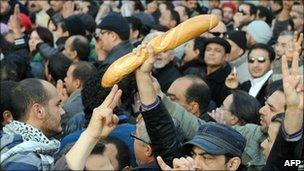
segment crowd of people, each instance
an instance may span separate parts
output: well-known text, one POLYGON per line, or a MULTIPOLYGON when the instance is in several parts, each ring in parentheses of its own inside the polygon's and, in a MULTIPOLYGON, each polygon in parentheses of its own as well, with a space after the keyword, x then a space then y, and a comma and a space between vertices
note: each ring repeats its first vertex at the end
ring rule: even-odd
POLYGON ((304 20, 302 0, 180 0, 164 1, 158 0, 118 1, 106 0, 1 0, 0 10, 1 18, 0 56, 1 120, 0 126, 1 170, 190 170, 304 170, 303 105, 304 88, 303 81, 303 30, 304 20), (151 40, 190 18, 201 14, 212 14, 218 17, 219 23, 216 27, 173 49, 156 54, 149 44, 151 40), (111 88, 101 87, 101 79, 109 66, 118 59, 129 53, 139 56, 144 49, 149 57, 135 72, 127 76, 111 88))

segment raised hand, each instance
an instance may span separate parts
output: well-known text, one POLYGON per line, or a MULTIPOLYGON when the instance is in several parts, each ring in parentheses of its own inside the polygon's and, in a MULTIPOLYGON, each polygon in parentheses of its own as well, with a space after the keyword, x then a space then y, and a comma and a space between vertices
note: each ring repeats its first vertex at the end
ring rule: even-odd
POLYGON ((65 105, 67 101, 69 96, 68 95, 66 88, 65 89, 63 81, 59 79, 57 82, 56 86, 58 94, 59 94, 59 98, 61 99, 61 105, 65 105))
POLYGON ((173 161, 173 168, 172 168, 164 162, 162 158, 159 155, 157 158, 157 161, 161 169, 165 171, 168 170, 195 170, 195 165, 194 160, 190 157, 184 158, 186 157, 182 157, 178 159, 179 158, 175 158, 173 161))
POLYGON ((114 129, 118 123, 118 117, 114 114, 113 113, 113 109, 117 106, 121 96, 122 92, 118 87, 117 85, 114 85, 110 93, 109 94, 100 106, 94 109, 93 112, 90 122, 87 128, 87 133, 91 136, 97 139, 107 137, 114 129))
POLYGON ((140 45, 133 51, 134 54, 138 56, 142 55, 142 53, 147 53, 148 57, 145 61, 137 70, 137 72, 139 71, 145 73, 149 73, 151 72, 153 67, 153 63, 154 63, 156 59, 155 58, 152 46, 150 46, 145 43, 144 43, 140 45))
POLYGON ((14 8, 14 12, 12 16, 11 14, 8 24, 9 28, 13 31, 14 35, 15 40, 16 38, 20 38, 22 36, 22 32, 19 15, 20 17, 20 11, 19 4, 16 4, 14 8))
POLYGON ((222 109, 218 108, 214 109, 216 110, 212 110, 212 112, 207 113, 214 119, 215 119, 217 123, 226 124, 227 124, 227 123, 224 116, 226 114, 222 109))
POLYGON ((301 129, 303 124, 303 75, 299 75, 299 65, 298 67, 299 53, 295 51, 292 61, 292 65, 290 69, 288 68, 286 55, 282 55, 282 63, 283 85, 284 90, 286 105, 286 109, 284 122, 284 126, 286 133, 290 135, 295 133, 301 129))
POLYGON ((289 48, 285 53, 285 54, 287 58, 287 59, 291 61, 296 54, 295 54, 296 52, 300 53, 301 51, 301 44, 303 41, 303 33, 300 34, 298 38, 297 39, 298 33, 296 30, 294 33, 294 35, 292 47, 289 48))
POLYGON ((236 89, 239 85, 238 78, 237 80, 237 75, 235 67, 234 67, 232 71, 227 77, 225 81, 225 85, 229 88, 232 89, 236 89))

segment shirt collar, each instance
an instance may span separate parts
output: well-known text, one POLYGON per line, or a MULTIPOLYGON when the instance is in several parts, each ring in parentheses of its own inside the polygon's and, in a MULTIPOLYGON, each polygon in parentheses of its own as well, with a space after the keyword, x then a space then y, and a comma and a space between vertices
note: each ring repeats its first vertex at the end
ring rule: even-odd
POLYGON ((251 80, 250 80, 252 85, 262 82, 263 82, 263 83, 267 81, 270 76, 272 75, 273 71, 274 70, 269 70, 268 72, 261 77, 257 78, 251 78, 251 80))

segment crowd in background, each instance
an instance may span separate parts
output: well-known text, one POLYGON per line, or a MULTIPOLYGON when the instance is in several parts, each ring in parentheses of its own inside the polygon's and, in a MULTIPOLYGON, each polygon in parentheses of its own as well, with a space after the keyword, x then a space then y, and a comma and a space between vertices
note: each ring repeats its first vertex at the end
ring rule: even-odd
POLYGON ((170 1, 150 0, 127 1, 95 0, 1 0, 0 7, 1 21, 0 52, 0 84, 1 92, 0 107, 1 169, 6 170, 197 170, 299 170, 304 169, 303 126, 303 63, 304 55, 303 30, 304 20, 302 0, 174 0, 170 1), (218 17, 219 23, 216 27, 185 43, 171 50, 155 54, 149 43, 152 39, 163 34, 188 19, 202 14, 212 14, 218 17), (136 71, 123 79, 111 88, 101 87, 101 79, 109 66, 118 59, 127 54, 139 55, 143 49, 147 50, 148 58, 136 71))

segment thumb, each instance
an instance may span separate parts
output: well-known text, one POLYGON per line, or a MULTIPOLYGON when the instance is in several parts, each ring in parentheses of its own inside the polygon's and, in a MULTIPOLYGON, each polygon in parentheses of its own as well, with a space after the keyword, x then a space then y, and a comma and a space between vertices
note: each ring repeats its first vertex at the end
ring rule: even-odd
POLYGON ((163 170, 172 170, 172 168, 171 168, 163 161, 162 157, 158 156, 157 159, 157 161, 162 171, 163 170))

